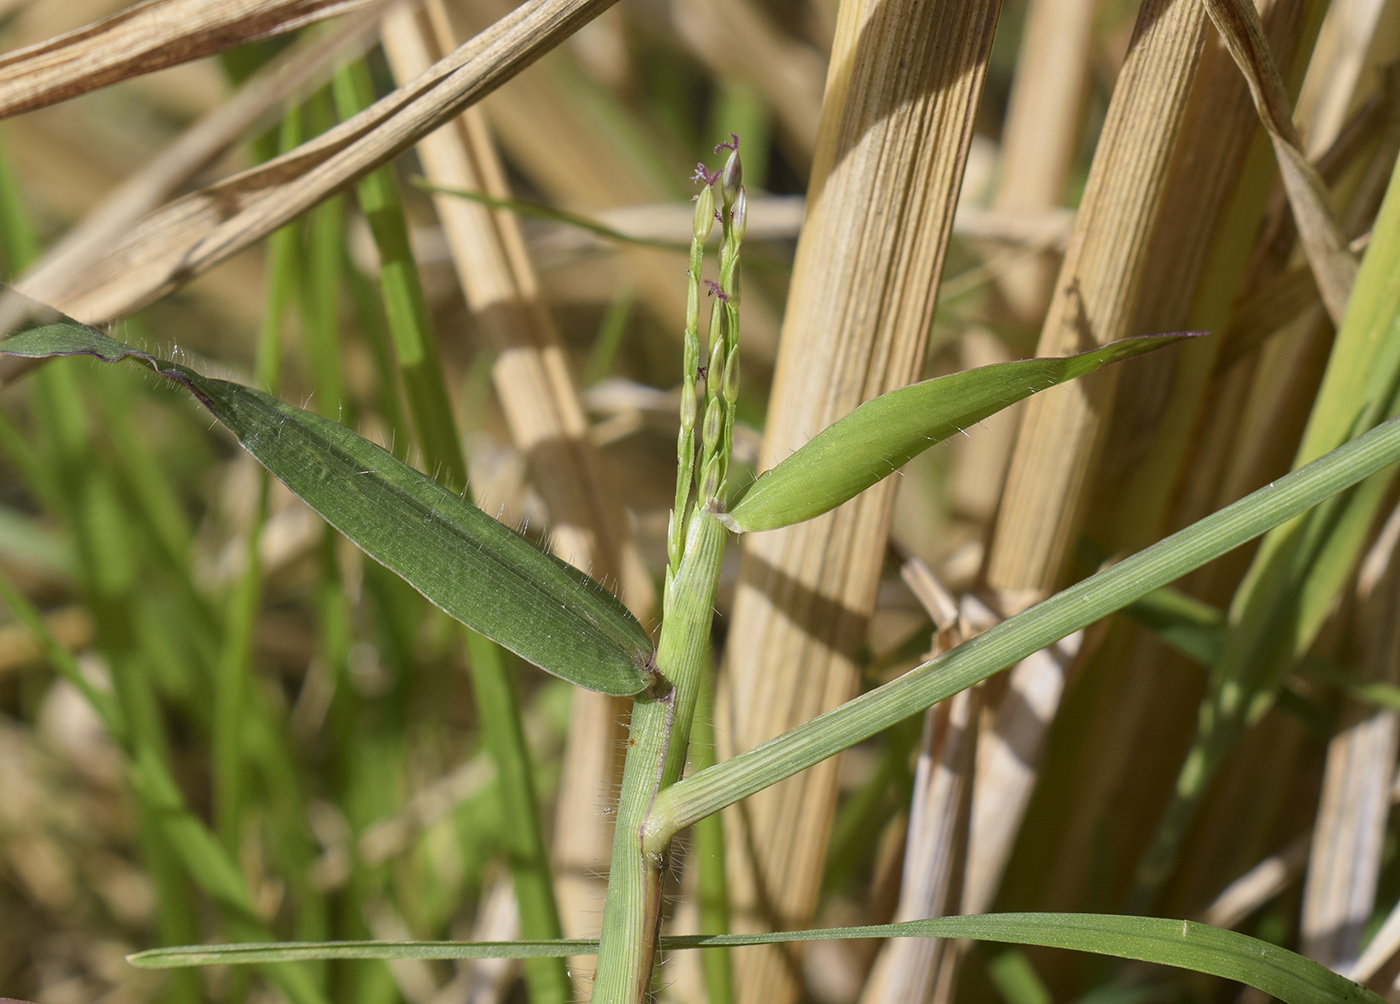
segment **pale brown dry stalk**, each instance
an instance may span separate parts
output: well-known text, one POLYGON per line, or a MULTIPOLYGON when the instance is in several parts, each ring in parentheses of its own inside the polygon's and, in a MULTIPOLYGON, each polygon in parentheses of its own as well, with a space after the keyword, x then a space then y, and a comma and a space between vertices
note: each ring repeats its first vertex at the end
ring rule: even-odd
MULTIPOLYGON (((983 687, 975 687, 927 710, 914 778, 898 904, 893 919, 897 922, 958 913, 965 864, 978 721, 982 712, 983 687)), ((943 939, 891 939, 883 944, 866 979, 860 1004, 901 1004, 906 1001, 944 1000, 954 986, 959 942, 943 939)), ((901 577, 935 623, 933 643, 925 658, 931 658, 962 643, 973 634, 954 600, 922 560, 911 555, 901 565, 901 577)))
MULTIPOLYGON (((628 146, 636 138, 613 134, 606 121, 600 121, 579 89, 586 84, 565 52, 544 59, 534 73, 520 76, 492 96, 482 106, 502 147, 524 175, 556 204, 571 211, 584 211, 678 198, 683 190, 681 172, 675 178, 657 177, 628 146)), ((685 298, 677 294, 677 275, 685 271, 685 255, 660 253, 650 249, 622 249, 622 269, 647 312, 670 331, 684 331, 685 298)), ((776 350, 778 323, 775 309, 756 284, 751 284, 744 294, 744 334, 741 350, 747 368, 752 360, 762 365, 745 370, 751 375, 766 373, 776 350)), ((453 7, 468 28, 479 27, 482 19, 508 10, 507 0, 478 0, 453 7)), ((689 239, 689 217, 670 235, 681 242, 689 239)))
MULTIPOLYGON (((1035 212, 1061 205, 1078 149, 1080 127, 1088 85, 1094 16, 1098 6, 1095 0, 1035 0, 1029 5, 1003 130, 1000 179, 992 205, 1001 210, 1035 212)), ((1053 255, 1042 255, 998 276, 997 287, 1019 322, 1039 328, 1050 298, 1059 261, 1053 255)))
MULTIPOLYGON (((364 42, 377 21, 376 10, 388 0, 377 0, 336 30, 316 36, 284 53, 244 83, 226 102, 193 125, 140 170, 120 185, 77 225, 46 250, 43 256, 15 282, 16 290, 44 304, 66 303, 83 283, 86 268, 145 215, 155 209, 198 172, 212 163, 234 142, 268 118, 269 113, 327 73, 334 60, 351 54, 355 46, 364 42)), ((0 331, 9 331, 26 309, 20 300, 0 300, 0 331)), ((10 378, 21 369, 16 358, 7 357, 0 361, 0 379, 10 378)))
MULTIPOLYGON (((1374 908, 1384 851, 1386 822, 1391 804, 1391 787, 1400 740, 1400 717, 1393 709, 1379 708, 1348 700, 1342 729, 1330 739, 1314 830, 1300 917, 1300 951, 1336 971, 1350 970, 1360 954, 1363 928, 1374 908)), ((1400 683, 1400 624, 1393 614, 1400 603, 1400 563, 1395 560, 1400 534, 1400 511, 1394 510, 1361 567, 1356 588, 1359 625, 1357 643, 1361 680, 1400 683)))
MULTIPOLYGON (((918 376, 999 3, 946 0, 889 3, 849 0, 843 4, 824 101, 818 147, 784 326, 764 442, 764 465, 770 465, 863 401, 918 376)), ((750 748, 854 695, 858 676, 853 659, 872 609, 885 547, 894 482, 888 481, 823 518, 746 539, 716 716, 723 755, 750 748)), ((836 758, 741 803, 726 820, 735 930, 799 927, 807 921, 815 899, 835 799, 836 758)), ((789 952, 756 948, 734 956, 739 1001, 787 1004, 798 992, 789 952)))
POLYGON ((1341 227, 1330 210, 1325 185, 1304 154, 1292 116, 1292 106, 1255 8, 1245 0, 1205 0, 1206 9, 1246 78, 1261 119, 1272 141, 1301 241, 1333 326, 1340 326, 1358 267, 1341 227))
POLYGON ((1315 160, 1329 146, 1352 114, 1358 97, 1375 88, 1377 71, 1395 59, 1395 32, 1382 30, 1381 24, 1388 5, 1374 0, 1331 4, 1321 29, 1307 75, 1297 101, 1295 118, 1303 127, 1306 153, 1315 160))
MULTIPOLYGON (((1037 355, 1061 355, 1135 333, 1128 327, 1139 296, 1152 234, 1157 225, 1173 146, 1185 113, 1204 35, 1205 17, 1197 5, 1186 0, 1162 0, 1142 5, 1132 45, 1120 72, 1067 253, 1037 348, 1037 355)), ((1008 615, 1054 588, 1086 503, 1092 468, 1116 385, 1116 374, 1105 374, 1036 396, 1025 405, 985 569, 988 585, 1005 592, 1003 613, 1008 615)), ((993 901, 1034 784, 1045 740, 1081 642, 1077 639, 1055 652, 1041 653, 1011 669, 999 708, 980 738, 964 911, 986 910, 993 901)))
POLYGON ((90 269, 83 286, 57 307, 82 321, 99 322, 122 316, 167 292, 247 246, 389 160, 509 78, 609 6, 615 0, 529 0, 427 71, 358 115, 272 161, 184 197, 147 216, 90 269))
MULTIPOLYGON (((1230 294, 1241 281, 1268 190, 1255 179, 1271 174, 1272 155, 1256 137, 1256 113, 1237 69, 1225 48, 1212 38, 1203 53, 1164 186, 1159 220, 1146 253, 1150 277, 1129 325, 1132 333, 1190 329, 1220 330, 1230 294)), ((1086 727, 1084 745, 1095 752, 1083 762, 1093 765, 1063 811, 1064 827, 1057 853, 1062 863, 1048 879, 1046 901, 1067 902, 1085 881, 1088 857, 1099 835, 1098 822, 1110 810, 1131 818, 1155 819, 1174 766, 1167 757, 1146 763, 1131 754, 1148 732, 1165 736, 1162 723, 1185 729, 1195 717, 1197 693, 1176 683, 1188 670, 1153 638, 1124 625, 1116 630, 1100 660, 1120 659, 1134 670, 1095 679, 1093 712, 1086 727)), ((1088 520, 1097 544, 1114 551, 1133 550, 1163 535, 1173 491, 1222 341, 1218 335, 1203 339, 1155 365, 1124 374, 1103 453, 1118 463, 1096 469, 1088 520)), ((1317 5, 1290 1, 1263 5, 1274 44, 1290 63, 1317 5)), ((1027 746, 1037 749, 1044 738, 1028 737, 1027 746)))
MULTIPOLYGON (((1179 490, 1172 519, 1179 524, 1240 497, 1245 492, 1288 468, 1330 345, 1331 325, 1315 303, 1297 314, 1255 352, 1214 373, 1192 440, 1191 475, 1179 490)), ((1295 238, 1287 207, 1280 196, 1271 207, 1272 214, 1252 255, 1226 330, 1239 329, 1236 318, 1288 268, 1295 238)), ((1317 161, 1323 178, 1338 178, 1367 144, 1362 139, 1384 122, 1371 120, 1365 95, 1351 94, 1348 101, 1361 105, 1350 123, 1301 123, 1300 127, 1326 148, 1317 161)), ((1251 553, 1247 548, 1195 573, 1190 579, 1200 595, 1216 603, 1226 602, 1251 553)), ((1373 40, 1354 36, 1349 44, 1364 51, 1371 48, 1373 40)), ((1335 45, 1324 56, 1324 66, 1343 57, 1335 45)))
MULTIPOLYGON (((552 547, 561 557, 604 582, 614 582, 632 610, 646 624, 654 614, 655 594, 635 548, 620 501, 605 477, 565 355, 528 256, 517 217, 448 195, 437 195, 434 202, 469 306, 497 353, 492 376, 515 443, 529 459, 533 478, 549 510, 552 547)), ((582 689, 574 694, 556 814, 553 860, 561 917, 568 938, 596 935, 612 835, 611 817, 603 811, 620 778, 626 701, 582 689)), ((427 178, 435 185, 508 197, 504 171, 479 110, 470 109, 447 127, 424 138, 417 147, 427 178)), ((386 18, 382 40, 397 78, 413 78, 456 45, 446 11, 439 0, 430 0, 420 12, 401 8, 386 18)), ((581 958, 570 965, 580 981, 589 966, 581 958)))
POLYGON ((348 13, 374 4, 377 0, 144 0, 89 26, 0 56, 0 117, 6 117, 64 100, 134 77, 228 50, 236 46, 287 33, 328 18, 348 13))
MULTIPOLYGON (((1160 537, 1173 486, 1182 467, 1191 428, 1200 411, 1205 389, 1227 340, 1221 334, 1234 290, 1245 280, 1249 245, 1258 231, 1265 208, 1268 181, 1275 173, 1272 157, 1261 137, 1249 91, 1228 51, 1219 39, 1211 36, 1202 57, 1163 194, 1161 216, 1147 253, 1152 281, 1146 284, 1129 326, 1136 333, 1187 329, 1211 331, 1216 337, 1200 339, 1158 366, 1140 368, 1125 376, 1128 390, 1118 396, 1106 453, 1140 459, 1097 474, 1100 486, 1090 517, 1101 529, 1100 542, 1115 549, 1137 549, 1160 537)), ((1271 46, 1286 71, 1303 63, 1324 5, 1314 0, 1262 0, 1260 7, 1271 46)))
MULTIPOLYGON (((998 181, 990 212, 1033 219, 1061 207, 1078 148, 1088 83, 1095 0, 1037 0, 1029 4, 1002 134, 998 181)), ((976 439, 959 438, 953 445, 954 459, 951 488, 959 512, 984 524, 995 515, 1021 409, 1017 404, 984 425, 976 439)), ((996 273, 996 289, 1017 322, 1029 328, 1041 327, 1062 255, 1048 252, 1024 258, 996 273)), ((1004 343, 989 332, 973 331, 964 335, 964 369, 1012 358, 1004 343)), ((969 236, 960 221, 955 221, 955 234, 969 236)), ((966 216, 968 207, 960 207, 959 218, 966 216)))
MULTIPOLYGON (((1037 355, 1063 355, 1124 337, 1140 292, 1150 235, 1155 225, 1173 145, 1183 117, 1205 33, 1205 14, 1196 0, 1148 0, 1141 8, 1133 42, 1116 85, 1055 293, 1037 348, 1037 355)), ((1117 374, 1108 371, 1039 395, 1026 404, 986 567, 987 582, 994 588, 1042 595, 1054 587, 1060 577, 1069 542, 1078 534, 1089 473, 1099 444, 1101 427, 1114 398, 1117 374)))

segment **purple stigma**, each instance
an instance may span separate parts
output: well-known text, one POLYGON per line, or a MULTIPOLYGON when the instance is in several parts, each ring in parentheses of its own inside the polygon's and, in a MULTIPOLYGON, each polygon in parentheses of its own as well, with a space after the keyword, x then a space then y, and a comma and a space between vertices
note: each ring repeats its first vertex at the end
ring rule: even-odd
POLYGON ((691 180, 703 183, 707 186, 713 186, 719 178, 721 171, 717 169, 715 172, 711 173, 707 171, 703 163, 697 163, 696 168, 691 180))
POLYGON ((730 142, 718 144, 713 150, 717 154, 725 150, 729 150, 737 152, 739 147, 739 137, 735 134, 730 132, 730 142))
POLYGON ((718 297, 720 301, 727 304, 729 302, 726 294, 720 287, 718 283, 712 280, 704 280, 710 294, 718 297))

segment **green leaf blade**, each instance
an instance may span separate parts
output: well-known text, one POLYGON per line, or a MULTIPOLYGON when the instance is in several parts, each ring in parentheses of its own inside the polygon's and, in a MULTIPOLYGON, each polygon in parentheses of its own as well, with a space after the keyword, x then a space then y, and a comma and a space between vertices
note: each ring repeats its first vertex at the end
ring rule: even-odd
MULTIPOLYGON (((1183 920, 1113 915, 1049 913, 1010 913, 947 917, 880 925, 736 935, 692 935, 662 938, 660 947, 665 950, 735 947, 764 944, 901 937, 959 938, 1066 949, 1161 964, 1221 977, 1253 986, 1290 1004, 1380 1004, 1382 997, 1298 954, 1241 933, 1183 920)), ((536 940, 512 942, 350 942, 235 944, 151 949, 128 957, 133 964, 147 969, 226 963, 260 963, 322 959, 436 959, 557 957, 595 953, 599 942, 581 940, 536 940)))
POLYGON ((0 344, 0 352, 33 357, 87 354, 111 362, 133 357, 188 388, 239 440, 251 454, 309 506, 374 559, 394 571, 445 612, 545 670, 579 686, 617 696, 636 694, 648 684, 653 647, 649 636, 617 599, 586 575, 541 550, 470 503, 343 426, 239 384, 203 376, 187 368, 132 349, 74 321, 25 330, 0 344))
POLYGON ((1195 333, 1126 338, 1097 349, 1068 357, 1025 359, 961 372, 900 388, 865 403, 821 432, 778 465, 761 475, 731 508, 727 523, 740 532, 758 532, 802 522, 829 511, 890 475, 922 451, 1030 395, 1109 365, 1176 343, 1195 333))

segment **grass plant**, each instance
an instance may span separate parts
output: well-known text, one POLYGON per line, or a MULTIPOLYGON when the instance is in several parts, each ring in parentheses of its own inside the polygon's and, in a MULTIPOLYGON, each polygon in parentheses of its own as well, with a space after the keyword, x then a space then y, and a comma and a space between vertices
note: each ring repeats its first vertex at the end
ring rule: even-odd
POLYGON ((92 999, 375 1004, 510 1000, 742 1004, 1225 999, 1239 983, 1292 1004, 1379 1002, 1400 969, 1400 870, 1389 812, 1400 733, 1396 465, 1400 460, 1400 180, 1390 87, 1355 70, 1400 46, 1388 20, 1348 32, 1343 5, 1299 0, 1145 0, 1140 9, 1054 18, 1051 2, 672 0, 665 24, 611 0, 534 0, 508 11, 483 2, 192 4, 149 1, 87 27, 26 10, 0 63, 0 252, 10 286, 0 298, 0 993, 56 1004, 92 999), (112 96, 167 117, 140 121, 160 154, 78 222, 61 186, 91 152, 76 122, 135 115, 112 96), (598 219, 621 204, 673 203, 695 156, 689 233, 639 237, 598 219), (751 228, 774 191, 806 195, 801 233, 751 228), (138 79, 176 64, 216 97, 182 98, 138 79), (1040 235, 1062 202, 1076 211, 1062 255, 1040 235), (237 141, 238 169, 213 182, 197 174, 237 141), (879 951, 877 940, 934 938, 938 951, 879 951), (720 114, 745 124, 716 147, 708 134, 720 114), (1079 53, 1095 72, 1053 65, 1051 47, 1079 53), (993 442, 978 428, 1001 417, 1018 431, 993 442), (1206 127, 1214 100, 1238 130, 1206 127), (988 343, 1003 362, 966 365, 988 343))

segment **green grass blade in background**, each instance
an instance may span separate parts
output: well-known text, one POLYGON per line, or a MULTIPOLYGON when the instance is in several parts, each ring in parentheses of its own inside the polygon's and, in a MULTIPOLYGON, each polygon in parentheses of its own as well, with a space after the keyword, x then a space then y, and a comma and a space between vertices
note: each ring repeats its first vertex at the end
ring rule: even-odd
POLYGON ((867 402, 822 431, 786 459, 759 477, 731 508, 729 526, 743 532, 770 530, 816 518, 884 479, 927 448, 1033 394, 1111 364, 1172 344, 1192 335, 1178 334, 1124 339, 1092 351, 1067 357, 1029 359, 978 368, 903 387, 867 402))
MULTIPOLYGON (((661 947, 668 950, 743 946, 747 945, 899 937, 958 938, 1069 949, 1172 966, 1231 979, 1259 989, 1290 1004, 1380 1004, 1380 996, 1302 956, 1246 935, 1184 920, 1091 914, 1022 913, 947 917, 892 924, 745 935, 663 937, 661 947)), ((333 958, 430 959, 555 957, 596 952, 596 940, 505 942, 372 942, 251 944, 155 949, 128 956, 133 964, 147 968, 333 958)))
MULTIPOLYGON (((368 222, 380 257, 380 283, 394 348, 417 441, 435 474, 448 486, 459 490, 466 485, 467 473, 425 299, 411 249, 408 228, 401 210, 393 166, 385 164, 361 180, 356 190, 360 206, 368 222)), ((341 68, 331 86, 341 118, 351 117, 374 102, 374 92, 368 68, 360 60, 341 68)))
POLYGON ((3 352, 32 357, 89 354, 110 362, 134 357, 190 389, 260 462, 319 514, 379 562, 396 572, 447 613, 549 672, 578 685, 614 695, 630 695, 644 689, 653 646, 645 631, 616 599, 582 573, 543 552, 466 501, 344 427, 238 384, 203 377, 184 367, 140 353, 73 321, 24 331, 3 343, 3 352))
MULTIPOLYGON (((1229 607, 1230 630, 1199 719, 1201 726, 1182 764, 1175 789, 1153 839, 1139 864, 1129 909, 1146 911, 1175 864, 1178 850, 1211 783, 1238 739, 1268 709, 1289 667, 1312 646, 1355 566, 1396 474, 1384 471, 1293 521, 1277 527, 1264 538, 1229 607)), ((1400 166, 1396 164, 1341 326, 1338 332, 1293 465, 1297 468, 1400 412, 1400 166)))

